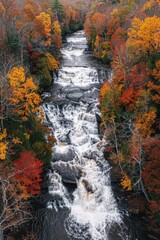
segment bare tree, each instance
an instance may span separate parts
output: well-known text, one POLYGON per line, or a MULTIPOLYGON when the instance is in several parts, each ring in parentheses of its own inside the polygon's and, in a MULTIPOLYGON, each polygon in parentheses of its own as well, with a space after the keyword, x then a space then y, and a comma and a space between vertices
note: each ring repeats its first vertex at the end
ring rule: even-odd
POLYGON ((16 186, 14 180, 14 175, 16 174, 11 174, 5 179, 2 177, 0 177, 0 203, 1 201, 0 208, 0 239, 3 240, 4 238, 4 233, 14 227, 16 227, 22 224, 31 220, 32 219, 32 215, 30 212, 31 207, 28 201, 24 200, 22 196, 19 194, 16 186))
POLYGON ((127 114, 123 116, 124 121, 125 131, 127 128, 130 136, 134 136, 135 140, 135 142, 132 142, 132 145, 136 145, 136 154, 133 155, 132 158, 136 163, 137 168, 138 166, 138 171, 135 171, 137 172, 133 174, 136 174, 137 181, 134 183, 134 187, 136 187, 142 191, 145 196, 148 202, 149 200, 149 198, 146 191, 143 181, 142 174, 144 162, 144 156, 143 141, 142 137, 133 121, 133 117, 131 116, 127 116, 127 114))

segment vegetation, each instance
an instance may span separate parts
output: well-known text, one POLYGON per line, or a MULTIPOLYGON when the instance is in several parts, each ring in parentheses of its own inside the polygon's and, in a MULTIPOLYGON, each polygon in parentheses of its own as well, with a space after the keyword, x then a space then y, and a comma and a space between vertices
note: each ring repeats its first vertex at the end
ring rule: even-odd
POLYGON ((160 88, 160 20, 159 9, 160 5, 159 1, 148 0, 144 1, 138 0, 137 1, 129 0, 125 1, 121 0, 119 4, 109 5, 108 1, 98 4, 87 16, 85 24, 85 31, 87 35, 88 41, 92 48, 96 57, 106 63, 110 63, 113 71, 113 78, 109 82, 105 82, 101 87, 100 99, 100 107, 102 115, 102 121, 101 128, 105 129, 104 133, 109 144, 106 148, 110 161, 119 166, 121 173, 121 185, 129 191, 133 190, 139 192, 143 192, 150 205, 150 209, 158 224, 160 224, 159 192, 160 190, 158 182, 160 181, 159 166, 159 145, 160 135, 159 120, 160 114, 159 110, 160 88))
MULTIPOLYGON (((0 29, 1 33, 0 44, 0 173, 0 200, 1 204, 0 209, 0 239, 3 239, 12 228, 28 221, 32 218, 30 203, 31 198, 41 193, 42 172, 50 166, 50 162, 52 158, 52 147, 56 140, 51 129, 47 128, 43 123, 43 113, 40 105, 42 101, 40 94, 44 89, 52 84, 53 71, 57 71, 59 67, 60 49, 62 46, 62 35, 69 33, 82 27, 85 13, 78 8, 77 5, 72 6, 69 2, 66 4, 57 0, 50 1, 16 0, 0 0, 0 29)), ((20 238, 28 239, 24 236, 20 238)))
MULTIPOLYGON (((121 174, 121 186, 129 191, 143 192, 150 206, 153 224, 160 224, 160 174, 159 170, 160 140, 160 125, 159 121, 160 113, 160 31, 159 0, 108 0, 104 1, 96 0, 77 0, 73 1, 67 0, 37 0, 0 0, 0 30, 1 34, 0 43, 0 173, 0 200, 1 204, 0 211, 0 240, 13 227, 17 226, 31 219, 30 198, 40 193, 41 173, 49 166, 52 157, 51 150, 55 140, 52 131, 43 124, 43 113, 40 107, 42 101, 40 95, 44 89, 52 84, 52 73, 59 69, 60 50, 65 34, 73 32, 84 27, 90 47, 97 58, 112 67, 113 73, 113 79, 102 84, 99 98, 102 117, 101 127, 109 144, 106 148, 110 161, 119 167, 121 174)), ((28 239, 33 235, 32 232, 28 239)))

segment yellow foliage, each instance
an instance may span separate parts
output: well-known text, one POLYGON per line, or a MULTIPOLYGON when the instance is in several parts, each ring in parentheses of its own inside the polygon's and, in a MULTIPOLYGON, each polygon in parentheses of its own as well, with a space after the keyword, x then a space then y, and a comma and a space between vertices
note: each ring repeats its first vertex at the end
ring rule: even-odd
POLYGON ((12 142, 15 144, 22 144, 22 143, 18 137, 16 137, 12 139, 12 142))
POLYGON ((60 25, 58 21, 54 21, 53 27, 54 31, 54 33, 60 34, 61 36, 61 29, 60 25))
POLYGON ((46 53, 45 56, 46 56, 48 60, 49 70, 58 70, 59 68, 59 63, 50 53, 46 53))
POLYGON ((109 159, 115 163, 123 162, 124 161, 124 157, 122 153, 120 151, 118 154, 114 153, 111 154, 109 158, 109 159))
POLYGON ((30 134, 26 133, 24 133, 25 138, 28 140, 30 139, 30 134))
POLYGON ((53 42, 55 46, 56 50, 58 50, 59 51, 62 46, 62 40, 61 29, 60 25, 58 21, 54 21, 53 28, 54 32, 53 36, 52 40, 53 38, 53 42))
POLYGON ((133 48, 133 49, 138 56, 141 52, 142 52, 146 54, 156 51, 160 51, 160 18, 155 16, 151 17, 149 17, 142 20, 135 18, 132 23, 132 27, 133 28, 129 29, 128 35, 129 37, 127 43, 128 46, 133 48))
POLYGON ((117 17, 119 12, 117 8, 113 9, 113 11, 111 13, 112 18, 113 17, 117 17))
POLYGON ((7 135, 6 129, 4 129, 2 134, 1 132, 0 135, 0 141, 2 141, 4 137, 5 139, 7 135))
POLYGON ((0 134, 0 160, 5 160, 6 158, 7 151, 8 147, 8 143, 9 142, 5 141, 5 139, 7 135, 6 129, 3 129, 5 130, 1 133, 0 134))
POLYGON ((142 10, 142 11, 146 11, 152 9, 152 7, 156 7, 156 4, 160 6, 160 1, 158 0, 149 0, 143 5, 142 10))
POLYGON ((40 104, 41 100, 40 96, 36 93, 37 87, 34 83, 32 78, 26 78, 25 73, 25 69, 22 67, 14 67, 10 72, 8 75, 10 85, 12 88, 12 97, 9 99, 15 107, 15 112, 19 114, 23 119, 22 120, 26 121, 28 116, 34 113, 38 110, 38 105, 40 104))
POLYGON ((156 117, 156 111, 154 110, 149 110, 151 111, 144 113, 141 117, 140 116, 137 120, 135 124, 141 135, 141 136, 145 138, 146 137, 151 134, 152 129, 151 129, 155 121, 156 117))
POLYGON ((4 6, 0 1, 0 11, 6 12, 4 11, 6 11, 4 6))
POLYGON ((132 190, 132 186, 130 178, 126 175, 128 174, 124 174, 124 175, 121 181, 121 184, 123 188, 127 189, 127 191, 131 191, 132 190))
POLYGON ((36 19, 42 23, 43 27, 43 32, 45 36, 45 37, 49 37, 51 34, 51 19, 50 15, 44 12, 43 12, 41 13, 39 14, 41 15, 36 16, 36 19))
POLYGON ((8 77, 10 80, 10 86, 13 87, 19 87, 21 83, 24 83, 25 79, 25 71, 23 67, 14 67, 8 75, 8 77))

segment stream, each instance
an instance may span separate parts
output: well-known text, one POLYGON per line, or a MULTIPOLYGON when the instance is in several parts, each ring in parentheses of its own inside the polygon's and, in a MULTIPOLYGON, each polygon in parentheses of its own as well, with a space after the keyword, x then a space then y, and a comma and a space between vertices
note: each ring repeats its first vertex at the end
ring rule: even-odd
POLYGON ((45 121, 47 125, 53 129, 53 133, 57 140, 56 144, 53 148, 53 160, 51 164, 52 168, 48 174, 49 183, 48 184, 48 196, 39 236, 39 240, 139 240, 146 240, 140 233, 136 233, 136 227, 129 218, 127 211, 120 207, 114 194, 112 189, 110 177, 110 167, 108 163, 104 158, 103 151, 106 143, 99 131, 100 112, 98 106, 98 101, 100 86, 106 79, 110 79, 111 75, 110 71, 94 58, 91 52, 88 51, 87 43, 85 35, 83 31, 80 31, 68 36, 61 50, 62 54, 62 58, 61 67, 53 84, 43 95, 44 102, 42 107, 45 114, 45 121))

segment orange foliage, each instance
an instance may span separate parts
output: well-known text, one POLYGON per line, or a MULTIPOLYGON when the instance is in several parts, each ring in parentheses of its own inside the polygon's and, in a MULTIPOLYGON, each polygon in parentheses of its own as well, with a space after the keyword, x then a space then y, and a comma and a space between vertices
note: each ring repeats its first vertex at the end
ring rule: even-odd
POLYGON ((37 16, 36 17, 34 21, 36 25, 35 32, 36 39, 37 38, 41 38, 42 36, 42 40, 45 42, 43 43, 46 47, 47 46, 51 44, 51 19, 50 15, 44 12, 42 12, 37 16))
POLYGON ((122 177, 121 183, 122 187, 126 189, 127 191, 131 191, 132 189, 131 179, 129 178, 127 174, 123 174, 123 179, 122 177))
POLYGON ((15 107, 15 113, 18 113, 22 118, 22 120, 27 120, 28 116, 39 111, 39 105, 41 101, 40 95, 36 93, 37 89, 37 87, 34 83, 31 77, 30 78, 26 78, 25 73, 25 69, 22 67, 14 67, 10 72, 8 75, 9 81, 10 81, 10 85, 12 89, 12 96, 10 99, 10 100, 15 107))
POLYGON ((107 18, 106 14, 96 12, 96 13, 93 14, 91 20, 92 24, 95 29, 97 34, 100 35, 104 32, 106 28, 106 24, 107 24, 106 22, 107 18))
POLYGON ((111 91, 111 87, 109 83, 107 82, 105 83, 101 86, 100 93, 100 97, 103 101, 104 96, 105 98, 106 93, 111 91))
POLYGON ((59 51, 62 46, 62 42, 61 29, 60 25, 58 21, 54 21, 53 28, 54 32, 53 36, 53 40, 56 50, 58 50, 59 51))

